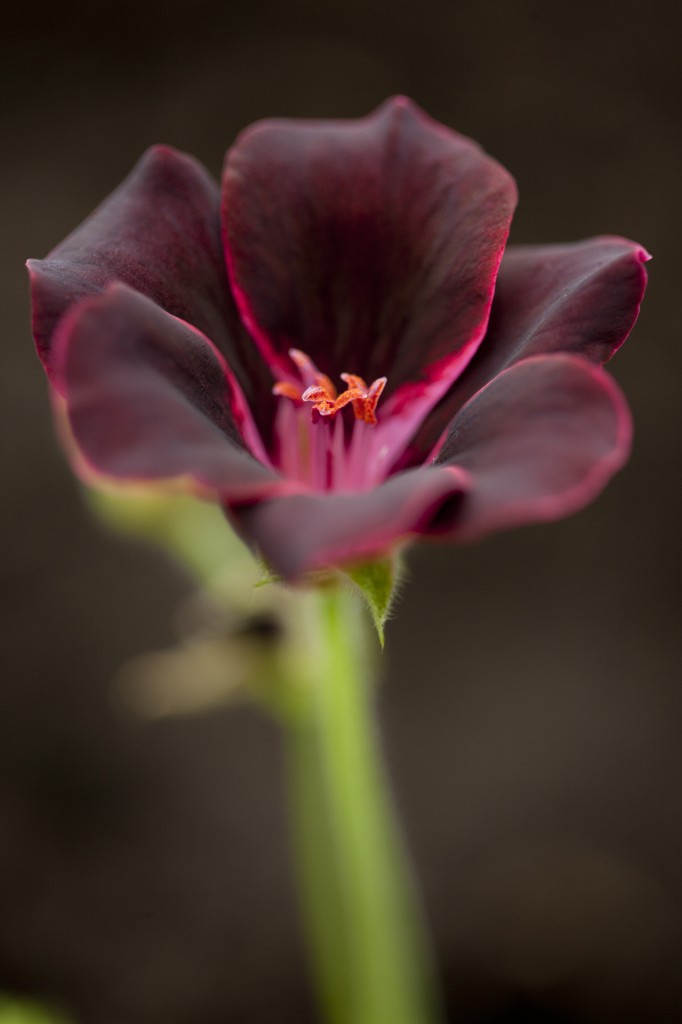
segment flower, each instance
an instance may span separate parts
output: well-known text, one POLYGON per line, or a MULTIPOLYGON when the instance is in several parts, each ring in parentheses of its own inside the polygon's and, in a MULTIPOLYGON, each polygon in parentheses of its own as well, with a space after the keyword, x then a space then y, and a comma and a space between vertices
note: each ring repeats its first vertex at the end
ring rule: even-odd
POLYGON ((561 517, 590 502, 629 455, 630 414, 618 388, 600 367, 625 340, 636 318, 645 285, 644 249, 620 237, 600 237, 568 245, 505 247, 516 196, 513 178, 474 143, 434 121, 407 99, 398 96, 364 119, 343 121, 265 120, 245 130, 227 154, 221 191, 198 162, 165 146, 150 149, 119 188, 45 260, 30 261, 35 341, 61 412, 67 417, 76 468, 118 481, 183 482, 220 502, 231 520, 276 571, 293 580, 313 569, 377 558, 411 536, 435 536, 467 542, 504 527, 561 517))

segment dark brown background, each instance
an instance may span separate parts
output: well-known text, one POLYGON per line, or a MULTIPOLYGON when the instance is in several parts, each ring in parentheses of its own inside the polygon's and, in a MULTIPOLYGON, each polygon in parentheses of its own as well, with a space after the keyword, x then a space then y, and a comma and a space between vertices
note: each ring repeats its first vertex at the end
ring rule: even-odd
POLYGON ((489 2, 349 0, 105 2, 37 1, 2 15, 2 166, 0 172, 2 288, 3 671, 0 683, 0 987, 49 992, 88 1024, 206 1024, 313 1021, 288 864, 278 740, 269 724, 245 709, 153 723, 133 722, 111 709, 110 679, 131 654, 173 642, 172 616, 188 585, 174 568, 149 551, 108 536, 88 516, 52 434, 45 384, 30 341, 23 259, 45 254, 117 184, 150 141, 165 141, 197 154, 217 175, 225 149, 242 125, 267 115, 357 116, 395 92, 408 92, 438 118, 473 136, 517 175, 522 196, 513 241, 561 241, 612 231, 636 238, 655 254, 649 296, 635 334, 611 367, 630 398, 638 428, 633 459, 596 505, 565 522, 500 536, 472 549, 416 549, 398 619, 389 629, 382 711, 391 768, 426 900, 452 1022, 681 1022, 682 696, 680 681, 680 456, 682 447, 679 249, 682 154, 678 17, 673 3, 516 0, 489 2))

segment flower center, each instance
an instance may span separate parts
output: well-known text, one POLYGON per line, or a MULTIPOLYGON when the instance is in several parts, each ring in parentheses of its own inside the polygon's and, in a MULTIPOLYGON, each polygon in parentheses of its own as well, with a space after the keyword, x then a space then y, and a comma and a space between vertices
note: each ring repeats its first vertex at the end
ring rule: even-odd
POLYGON ((273 388, 273 394, 299 402, 312 403, 312 408, 322 416, 332 417, 348 404, 352 403, 355 418, 370 425, 376 425, 376 407, 387 382, 387 377, 379 377, 369 387, 361 376, 343 372, 340 377, 348 387, 339 395, 336 388, 328 376, 320 372, 309 357, 300 350, 293 348, 288 351, 290 357, 296 366, 306 389, 288 381, 278 381, 273 388))
POLYGON ((376 407, 387 382, 386 377, 379 377, 369 387, 362 377, 349 373, 340 374, 347 388, 339 394, 331 379, 319 370, 308 356, 298 349, 291 348, 289 354, 301 381, 281 380, 274 383, 273 394, 289 400, 280 404, 275 427, 278 449, 278 462, 285 475, 298 480, 316 490, 357 490, 370 486, 370 473, 367 431, 377 425, 376 407), (337 413, 348 405, 352 406, 354 417, 351 429, 337 413))

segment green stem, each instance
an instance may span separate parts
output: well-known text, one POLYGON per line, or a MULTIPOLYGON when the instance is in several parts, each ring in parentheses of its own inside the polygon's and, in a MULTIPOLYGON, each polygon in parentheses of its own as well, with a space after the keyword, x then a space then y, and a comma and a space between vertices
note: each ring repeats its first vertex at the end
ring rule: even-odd
POLYGON ((373 718, 373 694, 367 666, 368 654, 359 604, 352 593, 330 586, 305 596, 308 627, 305 660, 311 667, 299 712, 288 722, 289 760, 294 832, 302 902, 320 998, 329 1024, 434 1024, 437 1019, 427 945, 387 788, 373 718))

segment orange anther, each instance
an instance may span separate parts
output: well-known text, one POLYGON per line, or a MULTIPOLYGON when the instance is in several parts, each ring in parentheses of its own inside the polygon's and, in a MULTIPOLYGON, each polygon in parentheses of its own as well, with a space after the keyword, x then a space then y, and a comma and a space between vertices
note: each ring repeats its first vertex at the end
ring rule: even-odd
POLYGON ((375 411, 380 397, 386 385, 387 381, 387 377, 382 377, 375 380, 370 387, 367 393, 364 403, 364 422, 372 425, 376 424, 377 420, 375 411))
POLYGON ((357 375, 346 373, 342 373, 340 376, 343 381, 347 384, 349 388, 355 388, 365 392, 367 391, 367 386, 363 378, 357 375))
POLYGON ((320 372, 310 358, 300 350, 293 348, 288 351, 290 357, 296 366, 302 379, 305 390, 288 381, 278 381, 273 388, 273 394, 296 401, 310 402, 315 410, 322 416, 333 416, 347 405, 352 402, 355 418, 371 425, 376 424, 376 407, 387 381, 386 377, 378 378, 368 387, 364 379, 358 375, 346 373, 340 375, 346 386, 346 390, 339 395, 330 378, 320 372))
POLYGON ((336 401, 335 396, 329 395, 327 389, 321 385, 315 384, 305 390, 301 397, 303 402, 311 402, 316 410, 322 415, 333 415, 336 410, 336 401))
POLYGON ((348 388, 347 390, 341 393, 335 402, 335 407, 333 411, 335 413, 352 401, 355 406, 355 402, 359 400, 363 401, 363 394, 358 388, 348 388))
POLYGON ((331 400, 335 399, 337 394, 336 388, 328 376, 320 372, 310 358, 303 351, 293 348, 289 349, 289 356, 295 364, 304 382, 308 384, 315 384, 323 388, 331 400))
POLYGON ((308 375, 313 376, 318 372, 312 361, 305 353, 298 349, 294 348, 290 348, 288 354, 299 370, 302 375, 308 375))
POLYGON ((294 401, 301 401, 302 399, 301 389, 295 385, 287 381, 279 381, 273 386, 272 391, 273 394, 281 397, 286 397, 294 401))
POLYGON ((378 378, 368 387, 363 378, 356 375, 344 373, 340 375, 350 389, 357 389, 359 393, 358 397, 354 399, 353 404, 354 413, 357 419, 372 425, 377 423, 375 411, 379 399, 387 381, 386 377, 378 378))

